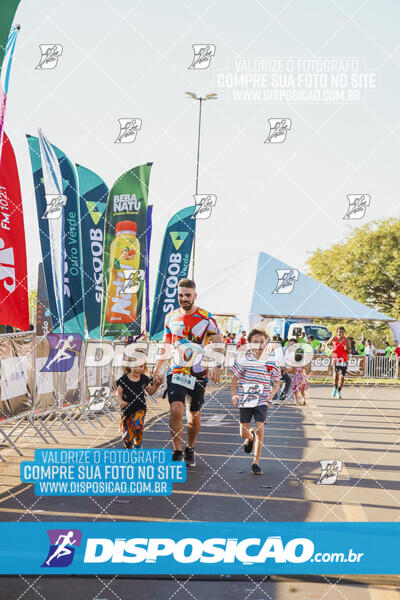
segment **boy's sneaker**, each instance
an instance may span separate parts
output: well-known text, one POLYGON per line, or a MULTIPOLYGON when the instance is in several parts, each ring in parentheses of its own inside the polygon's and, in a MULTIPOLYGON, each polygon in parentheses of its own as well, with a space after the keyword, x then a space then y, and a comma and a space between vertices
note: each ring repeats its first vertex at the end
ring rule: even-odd
POLYGON ((183 452, 180 450, 174 450, 172 457, 172 461, 182 461, 183 459, 183 452))
POLYGON ((246 439, 243 445, 243 448, 246 453, 251 453, 253 448, 255 436, 255 433, 253 429, 250 429, 250 433, 252 434, 252 439, 246 439))
POLYGON ((335 398, 338 391, 337 387, 334 387, 333 391, 332 392, 332 397, 335 398))
POLYGON ((190 467, 194 467, 195 465, 195 455, 194 448, 191 448, 186 446, 185 449, 185 454, 184 458, 187 466, 190 467))
POLYGON ((263 472, 259 465, 255 463, 253 463, 251 469, 252 473, 256 475, 262 475, 263 473, 263 472))

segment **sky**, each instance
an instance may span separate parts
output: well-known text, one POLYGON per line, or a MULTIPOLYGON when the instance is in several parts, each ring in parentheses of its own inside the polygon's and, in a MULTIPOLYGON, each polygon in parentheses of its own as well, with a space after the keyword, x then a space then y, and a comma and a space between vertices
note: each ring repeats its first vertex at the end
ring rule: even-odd
POLYGON ((261 250, 296 268, 304 269, 308 257, 317 249, 341 242, 349 232, 371 220, 399 216, 399 94, 400 71, 398 30, 400 4, 394 1, 312 0, 250 0, 246 2, 175 0, 171 3, 152 0, 21 0, 14 22, 21 25, 12 68, 5 127, 15 151, 20 174, 27 239, 30 287, 36 287, 37 265, 41 258, 32 175, 25 133, 37 135, 37 127, 74 162, 94 170, 110 186, 127 169, 152 160, 149 201, 154 206, 151 269, 153 287, 166 223, 175 212, 193 203, 196 169, 198 103, 184 96, 187 90, 202 95, 215 91, 219 99, 204 103, 198 192, 217 195, 217 203, 208 219, 197 222, 195 277, 200 294, 211 275, 261 250), (116 144, 119 118, 141 118, 142 127, 133 143, 116 144), (62 53, 54 70, 35 69, 41 56, 39 44, 62 44, 62 53), (207 69, 189 69, 193 59, 193 44, 214 44, 215 52, 207 69), (350 194, 366 194, 370 202, 362 219, 344 219, 350 194), (277 142, 265 142, 270 132, 269 119, 285 119, 290 128, 277 142))

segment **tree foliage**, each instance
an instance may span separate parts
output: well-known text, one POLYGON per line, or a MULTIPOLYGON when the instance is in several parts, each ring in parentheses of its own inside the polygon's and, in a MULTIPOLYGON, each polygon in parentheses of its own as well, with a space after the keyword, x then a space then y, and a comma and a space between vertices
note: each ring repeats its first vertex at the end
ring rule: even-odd
MULTIPOLYGON (((325 250, 317 249, 308 260, 309 274, 315 279, 338 291, 395 319, 400 319, 400 219, 389 218, 371 222, 348 234, 344 242, 337 244, 325 250)), ((387 330, 386 326, 374 324, 363 325, 370 333, 374 331, 379 332, 379 338, 387 330)), ((355 331, 361 330, 361 325, 354 324, 355 331)))

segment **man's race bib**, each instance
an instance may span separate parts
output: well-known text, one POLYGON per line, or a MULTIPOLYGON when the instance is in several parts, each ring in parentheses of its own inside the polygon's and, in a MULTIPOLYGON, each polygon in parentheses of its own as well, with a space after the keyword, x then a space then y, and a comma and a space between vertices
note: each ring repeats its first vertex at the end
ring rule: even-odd
POLYGON ((177 373, 172 375, 172 383, 174 383, 185 387, 193 390, 195 386, 196 380, 196 378, 192 376, 181 373, 177 373))

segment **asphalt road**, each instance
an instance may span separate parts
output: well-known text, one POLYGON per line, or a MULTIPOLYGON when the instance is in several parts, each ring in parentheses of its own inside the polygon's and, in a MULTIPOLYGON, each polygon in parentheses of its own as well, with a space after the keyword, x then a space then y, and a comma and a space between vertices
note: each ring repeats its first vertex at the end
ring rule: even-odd
MULTIPOLYGON (((0 497, 0 519, 7 521, 51 521, 124 520, 267 521, 394 521, 398 519, 400 499, 399 465, 400 439, 400 395, 398 389, 347 387, 341 400, 331 398, 329 387, 313 386, 306 407, 296 407, 291 404, 275 405, 269 411, 262 459, 263 475, 259 477, 250 474, 251 460, 243 451, 239 430, 237 409, 232 407, 227 386, 209 390, 202 412, 202 428, 196 445, 197 466, 189 470, 186 482, 175 486, 171 497, 94 498, 74 497, 65 498, 35 497, 32 486, 20 485, 0 497), (334 485, 316 485, 321 473, 320 460, 341 460, 344 465, 334 485)), ((307 598, 342 598, 395 600, 399 597, 396 577, 389 580, 390 587, 382 589, 382 581, 372 580, 362 585, 347 580, 336 583, 324 579, 255 581, 248 577, 238 582, 235 578, 210 580, 187 578, 155 580, 118 577, 114 579, 68 577, 68 597, 106 599, 120 598, 201 599, 206 594, 214 598, 307 598)), ((64 598, 57 590, 57 583, 67 578, 32 578, 2 577, 0 589, 0 599, 64 598)), ((157 448, 169 447, 168 416, 165 412, 149 422, 145 430, 143 446, 157 448)), ((104 442, 105 446, 122 447, 118 437, 104 442)))

